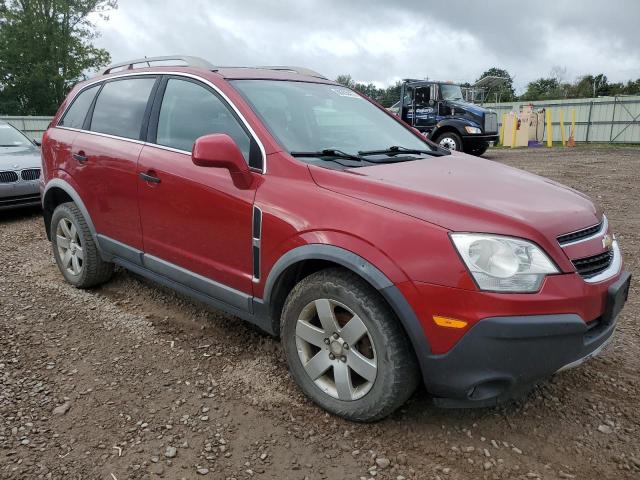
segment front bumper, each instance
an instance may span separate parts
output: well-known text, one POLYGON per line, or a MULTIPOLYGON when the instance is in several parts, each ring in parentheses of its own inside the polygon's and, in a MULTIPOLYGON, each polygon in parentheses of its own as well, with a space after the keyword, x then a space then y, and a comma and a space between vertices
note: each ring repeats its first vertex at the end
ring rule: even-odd
POLYGON ((599 353, 611 339, 616 326, 617 316, 628 294, 630 275, 624 271, 617 281, 608 287, 606 308, 600 317, 587 324, 578 314, 535 315, 486 318, 478 322, 446 353, 422 359, 424 381, 436 404, 446 407, 492 406, 509 399, 516 398, 529 390, 536 382, 561 370, 575 366, 599 353))
POLYGON ((490 142, 494 142, 494 143, 499 141, 499 134, 481 134, 477 135, 471 134, 467 134, 462 136, 463 143, 467 146, 472 146, 479 145, 490 142))
POLYGON ((0 210, 4 210, 16 208, 40 205, 41 203, 39 184, 38 180, 34 180, 32 181, 22 181, 14 183, 0 184, 0 210))

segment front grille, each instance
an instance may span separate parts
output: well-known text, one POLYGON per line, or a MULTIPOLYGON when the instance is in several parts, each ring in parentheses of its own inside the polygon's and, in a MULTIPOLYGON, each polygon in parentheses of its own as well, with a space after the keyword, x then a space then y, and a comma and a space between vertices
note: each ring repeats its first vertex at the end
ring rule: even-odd
POLYGON ((613 250, 608 250, 610 251, 588 257, 572 260, 572 262, 579 274, 584 278, 591 278, 606 270, 610 265, 613 259, 613 250))
POLYGON ((602 223, 580 230, 562 235, 556 238, 561 245, 565 245, 586 238, 590 237, 598 233, 602 228, 602 223))
POLYGON ((17 182, 18 180, 18 175, 16 172, 12 171, 3 171, 1 172, 0 173, 0 183, 10 183, 17 182))
POLYGON ((489 112, 485 114, 485 123, 484 127, 485 133, 497 133, 498 130, 497 113, 489 112))
POLYGON ((21 176, 22 180, 29 181, 31 181, 39 179, 40 175, 40 169, 27 169, 21 171, 21 176))

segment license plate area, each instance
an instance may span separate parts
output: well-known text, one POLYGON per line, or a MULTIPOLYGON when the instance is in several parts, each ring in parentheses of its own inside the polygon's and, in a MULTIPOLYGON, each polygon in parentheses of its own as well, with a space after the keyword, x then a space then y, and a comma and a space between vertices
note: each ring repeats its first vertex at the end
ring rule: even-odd
POLYGON ((610 324, 617 316, 619 314, 628 298, 631 276, 628 272, 624 272, 619 280, 610 286, 607 293, 607 299, 605 311, 602 318, 603 323, 610 324))

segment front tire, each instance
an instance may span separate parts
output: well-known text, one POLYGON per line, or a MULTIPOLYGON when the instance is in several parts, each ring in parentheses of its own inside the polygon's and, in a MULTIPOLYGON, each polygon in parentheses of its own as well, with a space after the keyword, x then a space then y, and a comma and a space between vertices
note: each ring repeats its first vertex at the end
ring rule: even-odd
POLYGON ((489 144, 488 142, 484 142, 484 143, 475 146, 469 149, 468 153, 475 156, 480 156, 485 153, 488 148, 489 148, 489 144))
POLYGON ((75 202, 67 202, 56 207, 52 216, 50 230, 54 256, 57 264, 66 281, 78 288, 84 289, 94 287, 107 281, 111 278, 113 271, 113 264, 102 260, 85 219, 75 202))
POLYGON ((364 422, 379 420, 396 410, 411 396, 419 382, 419 370, 409 340, 394 314, 376 290, 354 273, 341 269, 333 268, 320 271, 307 277, 294 287, 286 300, 282 316, 282 342, 291 374, 305 394, 321 407, 348 420, 364 422))
POLYGON ((436 142, 440 147, 445 148, 452 151, 463 151, 463 145, 461 137, 457 134, 453 132, 446 132, 438 136, 436 142))

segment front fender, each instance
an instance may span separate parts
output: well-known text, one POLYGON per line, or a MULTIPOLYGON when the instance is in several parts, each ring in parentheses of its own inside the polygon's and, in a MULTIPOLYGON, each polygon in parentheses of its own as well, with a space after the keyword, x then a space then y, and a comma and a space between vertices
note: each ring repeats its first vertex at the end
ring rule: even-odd
POLYGON ((270 305, 273 292, 279 278, 288 267, 305 260, 326 260, 340 265, 356 273, 378 290, 397 316, 409 338, 422 369, 422 361, 427 358, 431 351, 429 343, 419 319, 410 304, 391 279, 377 267, 361 256, 350 250, 338 246, 321 243, 310 243, 289 250, 277 260, 271 269, 265 283, 263 306, 270 305))

